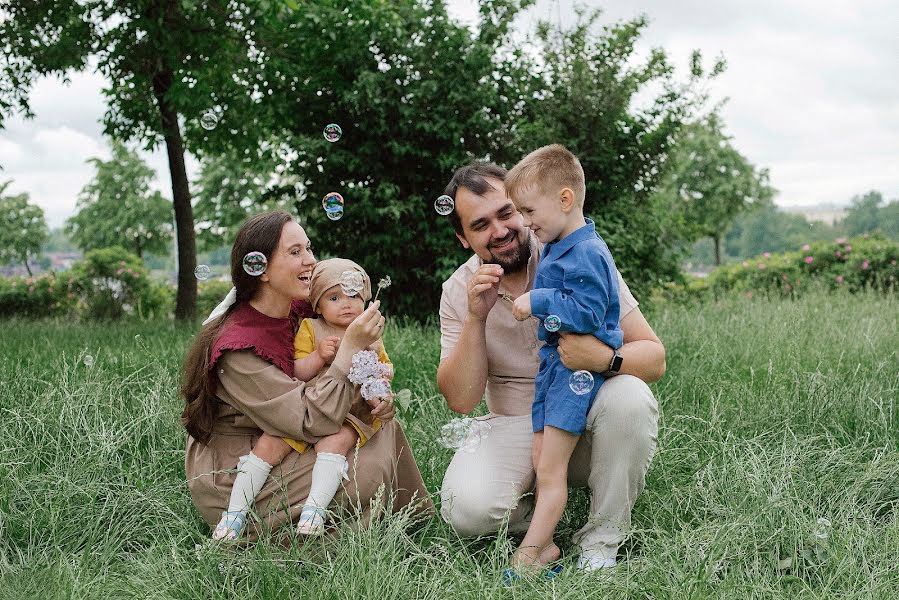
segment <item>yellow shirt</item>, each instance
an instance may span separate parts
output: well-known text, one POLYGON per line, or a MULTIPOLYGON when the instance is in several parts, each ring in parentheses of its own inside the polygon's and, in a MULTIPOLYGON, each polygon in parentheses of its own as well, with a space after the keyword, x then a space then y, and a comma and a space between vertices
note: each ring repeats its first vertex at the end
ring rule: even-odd
MULTIPOLYGON (((316 348, 316 339, 312 320, 307 318, 302 321, 295 337, 295 359, 307 358, 316 348)), ((391 362, 382 342, 378 341, 370 349, 377 351, 379 361, 392 366, 391 362)), ((303 453, 311 446, 307 442, 286 438, 282 438, 299 453, 303 453)), ((356 422, 351 419, 347 418, 345 422, 356 430, 359 437, 359 448, 364 445, 368 437, 356 422)), ((374 419, 372 426, 373 433, 381 427, 381 420, 374 419)), ((326 371, 330 365, 325 365, 321 371, 326 371)))

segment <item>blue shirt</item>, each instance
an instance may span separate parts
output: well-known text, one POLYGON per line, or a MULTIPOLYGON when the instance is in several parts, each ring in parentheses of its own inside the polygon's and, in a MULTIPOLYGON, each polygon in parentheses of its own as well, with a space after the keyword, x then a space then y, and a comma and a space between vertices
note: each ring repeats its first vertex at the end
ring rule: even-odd
POLYGON ((593 335, 614 349, 620 348, 623 343, 623 334, 619 324, 620 306, 615 264, 608 247, 595 231, 594 221, 587 219, 585 225, 564 238, 546 245, 536 272, 531 297, 531 313, 539 319, 538 338, 547 342, 547 346, 556 347, 559 336, 545 330, 544 321, 548 315, 556 315, 561 321, 559 332, 570 332, 593 335))

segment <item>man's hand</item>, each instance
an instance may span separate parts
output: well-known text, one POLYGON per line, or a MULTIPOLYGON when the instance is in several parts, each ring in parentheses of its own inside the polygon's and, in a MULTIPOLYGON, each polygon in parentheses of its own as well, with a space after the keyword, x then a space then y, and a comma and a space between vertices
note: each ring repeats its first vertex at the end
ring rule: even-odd
POLYGON ((513 316, 519 321, 523 321, 531 316, 531 311, 530 292, 526 292, 513 301, 512 312, 513 316))
POLYGON ((602 372, 606 370, 614 355, 614 350, 592 335, 586 334, 562 333, 558 345, 559 358, 566 367, 572 370, 584 370, 602 372))
POLYGON ((468 308, 469 316, 480 321, 486 321, 487 316, 497 301, 499 284, 503 271, 499 265, 491 264, 483 264, 475 273, 468 284, 468 308))
POLYGON ((334 336, 329 336, 320 341, 316 350, 316 351, 325 364, 330 364, 333 360, 339 348, 340 342, 340 337, 334 336))

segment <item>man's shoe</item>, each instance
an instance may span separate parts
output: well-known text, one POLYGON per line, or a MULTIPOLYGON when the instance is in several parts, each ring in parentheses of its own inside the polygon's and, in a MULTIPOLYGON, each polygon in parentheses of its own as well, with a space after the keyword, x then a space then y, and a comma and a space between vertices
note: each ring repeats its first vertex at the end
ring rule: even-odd
POLYGON ((616 566, 617 562, 615 558, 605 558, 601 556, 589 556, 581 555, 578 560, 577 565, 577 569, 584 571, 591 571, 612 568, 616 566))

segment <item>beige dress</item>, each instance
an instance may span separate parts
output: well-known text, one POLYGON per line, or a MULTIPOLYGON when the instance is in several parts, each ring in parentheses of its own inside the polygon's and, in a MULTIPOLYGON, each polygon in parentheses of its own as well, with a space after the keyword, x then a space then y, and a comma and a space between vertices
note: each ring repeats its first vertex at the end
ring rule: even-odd
MULTIPOLYGON (((262 432, 314 443, 322 437, 337 432, 357 394, 341 367, 334 365, 310 385, 288 376, 277 367, 256 356, 252 351, 227 351, 217 362, 219 410, 217 423, 208 444, 203 444, 188 435, 184 469, 192 499, 204 520, 214 527, 227 507, 239 456, 248 454, 262 432)), ((349 458, 349 478, 335 496, 333 508, 358 512, 365 521, 392 501, 393 513, 407 507, 425 517, 434 510, 401 425, 392 420, 384 424, 363 448, 349 458), (377 493, 382 485, 385 493, 377 493)), ((315 452, 294 453, 272 469, 269 479, 257 497, 254 511, 263 518, 263 526, 275 528, 285 522, 297 520, 310 487, 315 452)), ((247 539, 254 540, 260 532, 257 523, 250 519, 245 532, 247 539)))

